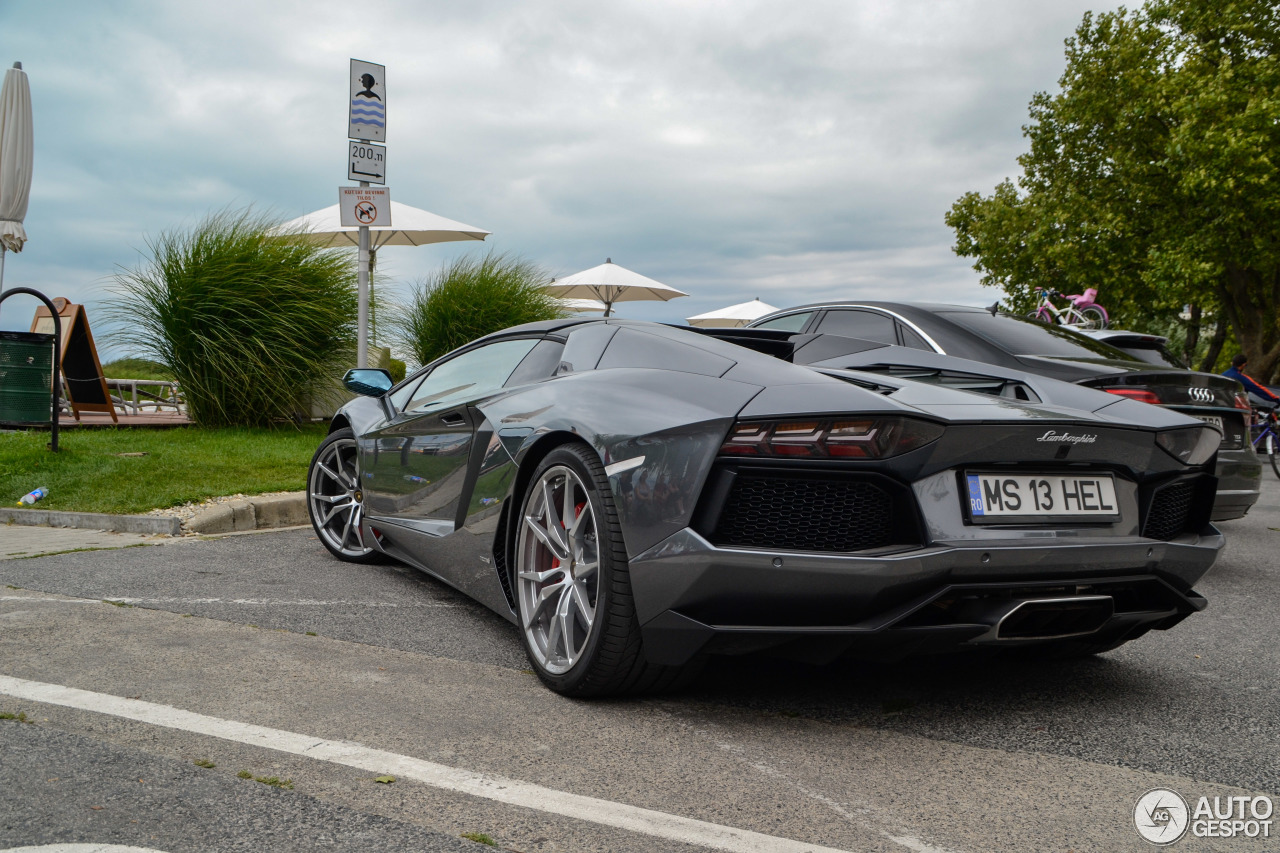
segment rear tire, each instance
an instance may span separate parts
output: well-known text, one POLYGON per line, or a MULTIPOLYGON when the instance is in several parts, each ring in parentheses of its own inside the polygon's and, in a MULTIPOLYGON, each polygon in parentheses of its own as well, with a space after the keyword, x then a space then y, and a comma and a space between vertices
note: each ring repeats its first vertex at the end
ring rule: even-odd
POLYGON ((1078 310, 1084 320, 1082 328, 1088 330, 1097 330, 1106 329, 1108 325, 1108 319, 1104 311, 1096 306, 1089 306, 1078 310))
POLYGON ((599 458, 586 445, 568 444, 555 449, 539 463, 523 496, 515 544, 515 585, 521 638, 534 671, 547 687, 565 696, 591 697, 671 689, 681 680, 682 668, 649 664, 645 658, 630 586, 627 554, 610 488, 599 458))

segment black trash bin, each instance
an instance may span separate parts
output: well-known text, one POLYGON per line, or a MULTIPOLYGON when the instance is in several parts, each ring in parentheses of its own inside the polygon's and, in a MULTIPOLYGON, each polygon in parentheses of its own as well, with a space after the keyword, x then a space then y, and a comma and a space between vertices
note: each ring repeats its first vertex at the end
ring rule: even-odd
POLYGON ((54 363, 54 335, 8 331, 0 331, 0 424, 23 426, 48 425, 52 419, 52 386, 54 363))

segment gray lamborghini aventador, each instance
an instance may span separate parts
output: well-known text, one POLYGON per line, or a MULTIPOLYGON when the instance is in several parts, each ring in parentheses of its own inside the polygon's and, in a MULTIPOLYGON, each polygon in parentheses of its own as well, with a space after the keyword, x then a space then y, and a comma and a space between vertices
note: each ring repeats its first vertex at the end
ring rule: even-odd
POLYGON ((319 538, 337 558, 357 563, 394 559, 426 572, 490 607, 517 626, 536 674, 556 692, 584 696, 662 689, 707 655, 774 650, 821 661, 845 653, 891 656, 968 647, 1010 648, 1056 656, 1099 652, 1178 622, 1207 603, 1193 589, 1224 544, 1211 522, 1219 432, 1176 412, 1036 375, 960 362, 983 392, 822 366, 862 342, 837 336, 749 330, 698 330, 631 321, 569 319, 518 327, 480 339, 430 364, 393 388, 385 371, 351 370, 346 385, 362 395, 338 412, 310 467, 307 503, 319 538))

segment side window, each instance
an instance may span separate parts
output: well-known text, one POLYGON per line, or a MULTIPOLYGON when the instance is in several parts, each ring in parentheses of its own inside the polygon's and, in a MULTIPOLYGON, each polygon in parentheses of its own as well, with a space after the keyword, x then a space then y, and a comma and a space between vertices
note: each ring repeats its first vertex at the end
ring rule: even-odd
POLYGON ((813 312, 800 312, 794 314, 790 314, 753 325, 751 328, 768 329, 791 332, 798 332, 812 316, 813 312))
POLYGON ((735 365, 735 361, 699 347, 681 342, 662 335, 644 332, 637 329, 624 327, 619 329, 597 365, 598 371, 614 368, 647 368, 685 372, 720 377, 735 365))
POLYGON ((822 319, 817 329, 819 333, 838 335, 893 345, 897 345, 897 338, 894 321, 891 317, 870 311, 858 310, 829 310, 822 319))
POLYGON ((929 345, 927 341, 913 330, 905 325, 899 323, 898 328, 901 335, 903 346, 933 352, 933 347, 929 345))
POLYGON ((561 357, 562 363, 558 371, 562 373, 587 371, 595 369, 602 355, 619 327, 605 322, 590 322, 581 325, 571 330, 561 357))
POLYGON ((560 365, 564 344, 558 341, 544 340, 538 342, 509 377, 503 386, 514 386, 534 382, 551 377, 560 365))
POLYGON ((497 342, 464 353, 435 367, 418 386, 404 409, 413 413, 422 413, 450 407, 463 402, 480 398, 501 389, 520 363, 539 342, 535 339, 521 339, 497 342))
POLYGON ((397 389, 390 395, 389 399, 395 411, 398 412, 403 410, 406 404, 412 397, 417 387, 423 379, 423 375, 419 375, 411 378, 397 389))

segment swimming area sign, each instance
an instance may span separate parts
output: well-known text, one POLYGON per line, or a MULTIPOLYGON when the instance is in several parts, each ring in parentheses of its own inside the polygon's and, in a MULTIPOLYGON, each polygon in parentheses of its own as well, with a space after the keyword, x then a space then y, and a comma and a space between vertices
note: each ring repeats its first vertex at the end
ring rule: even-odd
POLYGON ((350 59, 350 79, 349 138, 358 140, 384 142, 386 137, 386 107, 385 66, 353 59, 350 59))

